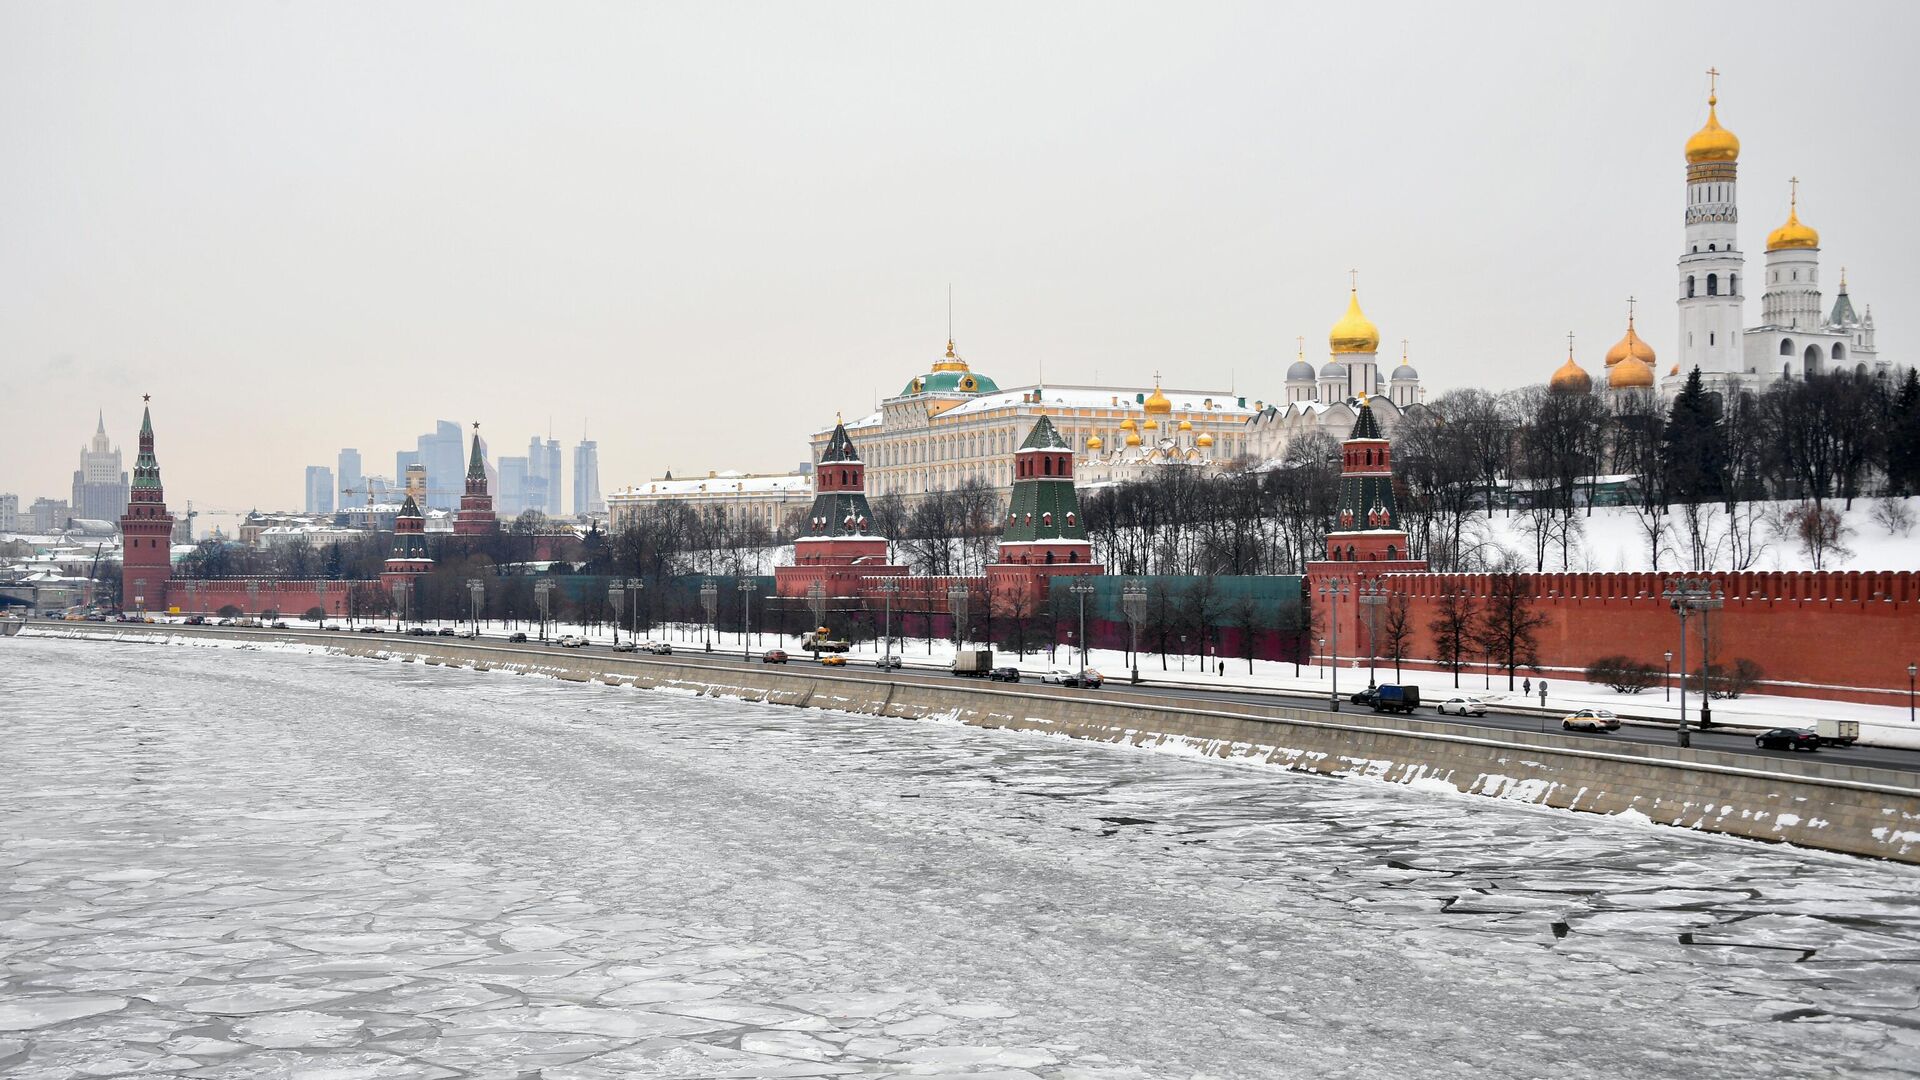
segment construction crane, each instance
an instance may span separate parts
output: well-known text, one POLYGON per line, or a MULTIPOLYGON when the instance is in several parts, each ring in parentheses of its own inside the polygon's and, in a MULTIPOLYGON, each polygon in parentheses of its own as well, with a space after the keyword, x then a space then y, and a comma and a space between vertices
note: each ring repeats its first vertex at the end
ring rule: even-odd
MULTIPOLYGON (((342 487, 339 492, 343 496, 353 496, 366 495, 368 504, 372 505, 375 494, 374 489, 366 488, 342 487)), ((464 489, 427 488, 425 492, 429 498, 436 496, 460 496, 465 494, 464 489)), ((408 493, 405 487, 388 488, 388 494, 402 498, 408 493)), ((343 498, 341 509, 347 509, 346 503, 343 498)))

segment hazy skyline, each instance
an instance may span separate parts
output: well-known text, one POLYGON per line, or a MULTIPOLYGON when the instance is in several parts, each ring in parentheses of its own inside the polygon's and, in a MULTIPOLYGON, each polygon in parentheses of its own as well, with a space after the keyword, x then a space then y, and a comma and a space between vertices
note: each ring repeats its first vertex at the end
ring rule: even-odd
POLYGON ((966 5, 75 5, 0 3, 0 125, 11 163, 0 183, 0 365, 5 371, 0 491, 62 498, 100 408, 115 442, 132 454, 142 394, 151 392, 169 503, 209 511, 298 506, 304 470, 354 446, 376 474, 437 419, 480 422, 496 456, 540 433, 599 442, 602 488, 711 469, 788 470, 806 457, 808 432, 897 392, 943 349, 949 283, 960 352, 1004 387, 1047 380, 1224 387, 1273 401, 1300 336, 1318 360, 1353 267, 1388 365, 1406 337, 1428 390, 1541 382, 1563 358, 1569 329, 1589 371, 1621 332, 1630 293, 1663 369, 1672 362, 1686 139, 1705 120, 1706 67, 1722 71, 1720 119, 1741 138, 1741 242, 1752 273, 1799 177, 1801 218, 1820 230, 1829 291, 1844 265, 1857 303, 1873 305, 1883 356, 1911 358, 1919 219, 1901 191, 1915 155, 1898 119, 1920 85, 1906 54, 1920 21, 1911 4, 1555 7, 966 5))

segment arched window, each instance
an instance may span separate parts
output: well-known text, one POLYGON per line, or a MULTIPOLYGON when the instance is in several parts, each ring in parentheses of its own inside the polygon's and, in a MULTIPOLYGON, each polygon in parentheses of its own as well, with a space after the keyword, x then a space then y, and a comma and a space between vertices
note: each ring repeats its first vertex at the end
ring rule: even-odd
POLYGON ((1051 457, 1043 459, 1043 468, 1045 474, 1051 476, 1053 473, 1053 461, 1051 457))
POLYGON ((1718 278, 1717 274, 1710 273, 1707 277, 1706 282, 1707 296, 1718 296, 1718 278))
POLYGON ((1398 557, 1397 546, 1393 544, 1388 544, 1386 556, 1387 561, 1397 561, 1398 557))
POLYGON ((1690 275, 1687 280, 1686 295, 1689 299, 1696 295, 1696 282, 1694 276, 1690 275))
POLYGON ((1832 358, 1836 363, 1844 360, 1846 356, 1846 348, 1844 344, 1836 342, 1832 348, 1832 358))
POLYGON ((1811 378, 1822 373, 1824 369, 1823 357, 1817 345, 1810 344, 1806 348, 1803 355, 1803 366, 1806 377, 1811 378))
POLYGON ((1710 242, 1708 250, 1712 252, 1717 250, 1717 244, 1711 243, 1710 242))
POLYGON ((1790 381, 1792 377, 1791 370, 1791 363, 1789 362, 1782 365, 1781 378, 1784 381, 1790 381))
POLYGON ((1737 274, 1730 273, 1728 280, 1728 291, 1729 295, 1738 296, 1737 274))
POLYGON ((1794 352, 1794 343, 1789 339, 1782 339, 1779 348, 1779 354, 1783 356, 1792 356, 1794 352))

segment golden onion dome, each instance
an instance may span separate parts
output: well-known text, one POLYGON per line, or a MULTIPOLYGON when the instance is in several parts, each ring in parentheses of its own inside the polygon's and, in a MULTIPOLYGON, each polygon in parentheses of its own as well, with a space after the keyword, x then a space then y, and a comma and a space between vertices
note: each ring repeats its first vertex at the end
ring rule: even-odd
POLYGON ((1671 367, 1670 372, 1669 371, 1670 376, 1678 376, 1680 373, 1680 368, 1677 362, 1671 367))
POLYGON ((1123 419, 1119 425, 1122 430, 1133 431, 1137 428, 1136 421, 1130 416, 1123 419))
POLYGON ((1549 389, 1556 392, 1573 393, 1586 393, 1592 391, 1592 378, 1574 359, 1570 348, 1567 360, 1554 373, 1550 379, 1549 389))
POLYGON ((1124 441, 1127 447, 1137 447, 1142 445, 1142 440, 1137 431, 1129 431, 1124 441))
POLYGON ((1766 251, 1800 249, 1816 249, 1820 246, 1818 231, 1800 222, 1797 216, 1797 189, 1791 202, 1789 217, 1786 223, 1771 232, 1767 237, 1766 251))
POLYGON ((1606 366, 1610 369, 1626 358, 1631 357, 1651 367, 1656 359, 1655 351, 1637 335, 1633 317, 1630 313, 1629 324, 1624 336, 1607 351, 1605 358, 1606 366))
POLYGON ((1149 431, 1157 429, 1159 425, 1157 420, 1150 417, 1143 423, 1142 428, 1149 431))
POLYGON ((1148 414, 1167 414, 1171 412, 1172 406, 1170 400, 1163 395, 1156 378, 1155 390, 1143 402, 1143 407, 1148 414))
POLYGON ((956 371, 965 372, 969 370, 968 364, 956 354, 954 341, 950 338, 947 343, 944 356, 936 360, 932 367, 932 371, 956 371))
POLYGON ((1379 333, 1377 328, 1363 313, 1357 300, 1357 289, 1350 291, 1349 305, 1345 314, 1332 328, 1329 335, 1330 350, 1335 354, 1375 353, 1378 349, 1379 333))
POLYGON ((1685 155, 1689 164, 1737 161, 1741 143, 1735 135, 1721 126, 1717 119, 1717 95, 1710 95, 1709 101, 1710 111, 1707 123, 1686 142, 1685 155))
POLYGON ((1655 380, 1654 370, 1649 364, 1629 355, 1613 366, 1608 373, 1608 387, 1613 390, 1652 388, 1655 380))
POLYGON ((1203 448, 1211 448, 1214 444, 1214 437, 1209 433, 1203 432, 1196 438, 1196 446, 1203 448))
POLYGON ((1104 443, 1100 436, 1096 434, 1089 437, 1086 444, 1087 451, 1099 451, 1103 449, 1104 443))
POLYGON ((1181 419, 1176 428, 1181 431, 1190 431, 1194 428, 1190 420, 1186 419, 1181 419))

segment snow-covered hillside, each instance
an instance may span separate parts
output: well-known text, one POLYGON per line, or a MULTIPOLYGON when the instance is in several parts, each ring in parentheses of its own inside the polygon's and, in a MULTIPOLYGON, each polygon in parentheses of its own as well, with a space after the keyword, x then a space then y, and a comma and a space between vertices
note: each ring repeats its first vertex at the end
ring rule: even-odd
MULTIPOLYGON (((1745 510, 1743 521, 1731 523, 1721 507, 1707 509, 1700 531, 1708 558, 1694 566, 1689 525, 1678 508, 1656 521, 1630 507, 1598 507, 1577 517, 1579 532, 1563 561, 1559 542, 1547 545, 1545 571, 1620 572, 1711 570, 1795 571, 1810 570, 1900 571, 1920 568, 1920 498, 1857 498, 1849 511, 1837 500, 1827 505, 1840 514, 1839 542, 1818 561, 1793 532, 1786 519, 1797 503, 1755 503, 1745 510), (1891 507, 1905 507, 1907 524, 1903 530, 1887 520, 1900 514, 1891 507), (1652 556, 1653 535, 1657 527, 1660 550, 1657 567, 1652 556), (1746 539, 1736 542, 1736 525, 1746 539)), ((1525 515, 1518 511, 1477 523, 1483 539, 1512 553, 1518 566, 1535 569, 1535 540, 1525 515)))

